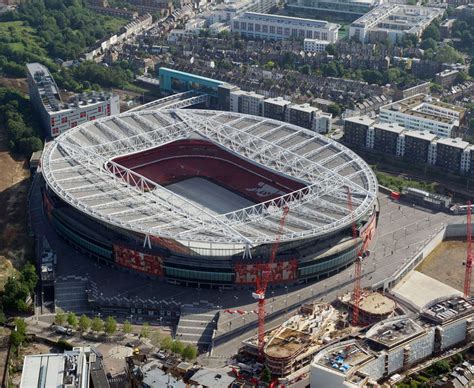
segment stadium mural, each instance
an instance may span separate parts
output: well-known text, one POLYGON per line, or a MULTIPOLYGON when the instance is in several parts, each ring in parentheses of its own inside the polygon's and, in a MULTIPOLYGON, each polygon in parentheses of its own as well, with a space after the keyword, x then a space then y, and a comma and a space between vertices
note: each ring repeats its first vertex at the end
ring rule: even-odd
POLYGON ((118 265, 138 271, 158 276, 164 276, 163 263, 163 259, 162 257, 141 252, 119 245, 114 245, 114 253, 115 261, 118 265))
MULTIPOLYGON (((297 278, 298 270, 298 261, 294 259, 292 260, 278 262, 271 264, 271 273, 272 273, 270 282, 277 283, 295 280, 297 278)), ((235 264, 235 272, 236 276, 235 281, 236 284, 254 284, 256 281, 256 277, 265 265, 261 263, 256 263, 252 264, 235 264)))

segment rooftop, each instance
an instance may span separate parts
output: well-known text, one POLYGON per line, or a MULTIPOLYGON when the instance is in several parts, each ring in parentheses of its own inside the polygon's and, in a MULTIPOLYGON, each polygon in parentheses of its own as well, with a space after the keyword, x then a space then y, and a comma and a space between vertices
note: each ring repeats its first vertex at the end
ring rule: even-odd
POLYGON ((333 23, 327 22, 329 21, 311 19, 294 17, 288 16, 269 14, 260 13, 252 12, 245 12, 244 14, 238 17, 239 18, 262 19, 266 19, 276 21, 281 21, 289 23, 293 23, 304 24, 318 28, 339 29, 340 25, 333 23))
POLYGON ((438 137, 437 136, 433 134, 428 132, 418 131, 406 131, 405 134, 406 137, 412 137, 423 140, 430 141, 430 142, 436 139, 438 137))
POLYGON ((379 122, 375 124, 374 123, 374 128, 378 128, 383 130, 400 134, 405 131, 407 131, 405 127, 400 125, 397 123, 391 123, 379 122))
POLYGON ((387 348, 391 348, 399 345, 419 334, 423 333, 424 329, 414 321, 406 317, 401 317, 403 318, 388 319, 376 324, 367 332, 366 337, 373 341, 382 345, 387 348))
POLYGON ((445 323, 465 316, 469 314, 474 314, 474 305, 472 300, 467 300, 461 296, 453 296, 451 297, 438 299, 425 307, 422 312, 422 317, 430 321, 437 323, 445 323))
POLYGON ((470 144, 469 142, 464 141, 460 138, 445 138, 438 140, 438 144, 440 144, 452 147, 458 148, 463 150, 467 148, 470 144))
MULTIPOLYGON (((370 314, 387 315, 394 311, 396 307, 396 303, 391 299, 385 296, 380 293, 371 291, 364 290, 361 295, 359 305, 360 310, 364 311, 370 314)), ((343 303, 352 304, 352 293, 350 292, 343 295, 340 299, 343 303)))
POLYGON ((335 345, 327 347, 327 348, 317 354, 313 362, 325 367, 332 369, 344 375, 352 374, 354 368, 356 368, 375 357, 371 354, 354 340, 349 341, 341 342, 335 345))

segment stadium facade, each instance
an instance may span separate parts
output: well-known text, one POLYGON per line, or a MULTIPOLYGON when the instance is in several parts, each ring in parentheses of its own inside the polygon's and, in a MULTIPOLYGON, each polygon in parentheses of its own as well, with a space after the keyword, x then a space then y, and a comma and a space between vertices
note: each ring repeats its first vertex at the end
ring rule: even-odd
POLYGON ((104 262, 170 282, 194 286, 252 286, 267 260, 276 237, 283 205, 290 208, 272 272, 272 283, 292 283, 329 276, 353 263, 357 244, 374 236, 376 224, 377 180, 367 164, 353 152, 336 142, 308 130, 275 120, 229 112, 175 109, 177 110, 131 112, 86 123, 70 130, 57 138, 46 149, 42 157, 43 201, 45 212, 58 233, 76 247, 104 262), (353 240, 351 228, 355 220, 359 236, 353 240), (352 197, 352 209, 347 200, 349 189, 352 197))

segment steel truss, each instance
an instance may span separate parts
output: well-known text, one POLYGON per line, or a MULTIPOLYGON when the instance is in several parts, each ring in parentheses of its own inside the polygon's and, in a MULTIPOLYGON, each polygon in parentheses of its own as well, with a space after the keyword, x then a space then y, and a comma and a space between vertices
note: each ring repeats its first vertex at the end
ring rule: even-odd
POLYGON ((81 211, 125 229, 184 241, 253 246, 273 242, 282 207, 287 206, 292 210, 280 237, 284 241, 325 235, 349 226, 353 219, 357 219, 370 212, 376 199, 377 183, 371 170, 356 154, 331 140, 304 129, 272 120, 231 113, 217 113, 213 111, 171 110, 135 111, 115 117, 100 119, 91 124, 75 128, 57 138, 53 146, 48 148, 43 159, 43 174, 50 187, 61 197, 81 211), (198 134, 245 158, 256 160, 263 165, 305 183, 303 188, 258 204, 224 214, 214 214, 129 169, 114 162, 111 158, 152 148, 180 139, 188 138, 193 134, 198 134), (319 147, 302 155, 296 152, 312 142, 316 141, 319 147), (299 134, 302 140, 286 149, 280 145, 299 134), (282 128, 290 132, 272 141, 265 139, 282 128), (258 136, 249 132, 263 124, 272 125, 258 136), (350 188, 354 210, 347 209, 347 188, 350 188), (344 162, 331 169, 324 166, 339 158, 344 162), (334 149, 333 154, 314 161, 326 149, 334 149), (75 133, 80 133, 91 144, 83 146, 75 133), (244 120, 249 120, 249 126, 239 129, 234 126, 244 120), (346 176, 338 174, 349 166, 355 171, 346 176), (102 132, 101 136, 93 133, 94 126, 102 132), (224 123, 218 120, 222 117, 231 119, 224 123), (131 118, 137 125, 130 124, 127 118, 131 118), (353 179, 363 182, 362 186, 353 179))

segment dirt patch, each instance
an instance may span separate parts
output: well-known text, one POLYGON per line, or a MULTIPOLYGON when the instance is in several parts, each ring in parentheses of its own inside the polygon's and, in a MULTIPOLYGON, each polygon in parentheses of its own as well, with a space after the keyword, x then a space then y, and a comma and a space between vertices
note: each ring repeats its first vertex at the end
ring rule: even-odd
MULTIPOLYGON (((12 156, 7 147, 5 130, 0 128, 0 229, 0 284, 5 276, 4 271, 9 272, 11 267, 18 268, 33 254, 33 242, 27 231, 27 197, 30 184, 30 173, 28 167, 28 162, 23 158, 17 158, 12 156)), ((3 282, 0 286, 3 288, 3 282)))
POLYGON ((415 269, 420 272, 444 283, 460 291, 463 291, 463 287, 465 270, 465 264, 467 253, 467 243, 464 241, 444 241, 415 269))
POLYGON ((0 77, 0 85, 3 86, 13 88, 18 90, 24 93, 24 94, 28 94, 28 87, 26 78, 14 78, 0 77))

